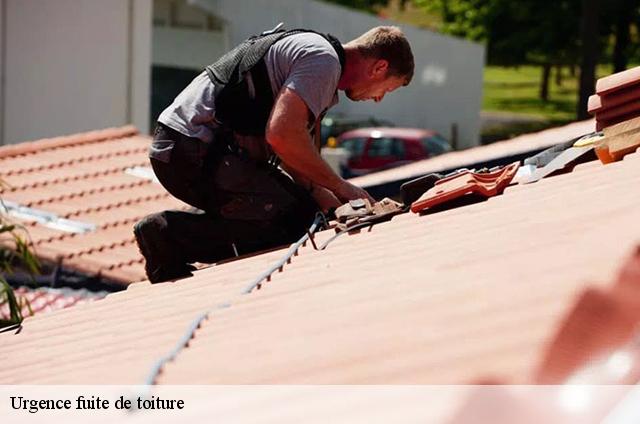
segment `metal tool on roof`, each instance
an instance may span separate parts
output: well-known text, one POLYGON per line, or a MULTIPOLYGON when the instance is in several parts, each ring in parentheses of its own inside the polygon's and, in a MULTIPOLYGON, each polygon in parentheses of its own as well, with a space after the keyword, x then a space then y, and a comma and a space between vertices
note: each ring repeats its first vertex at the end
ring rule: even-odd
POLYGON ((56 214, 49 212, 29 207, 13 202, 6 200, 0 203, 0 212, 6 213, 16 218, 31 222, 37 222, 42 225, 62 232, 83 234, 97 230, 97 225, 90 223, 66 219, 61 217, 56 214))
POLYGON ((527 164, 520 166, 512 182, 515 184, 519 184, 521 181, 525 181, 530 179, 537 169, 536 165, 527 164))
POLYGON ((526 167, 530 165, 536 168, 541 168, 547 165, 558 156, 563 152, 574 145, 581 137, 577 137, 568 141, 563 142, 550 147, 535 155, 530 157, 526 158, 523 163, 526 167))
POLYGON ((405 205, 409 205, 420 198, 423 194, 434 186, 437 181, 444 177, 442 174, 432 173, 409 181, 401 185, 400 189, 402 200, 405 205))
MULTIPOLYGON (((571 146, 562 151, 558 154, 550 161, 543 166, 538 168, 529 176, 524 176, 516 181, 520 184, 527 184, 536 182, 552 174, 562 170, 570 169, 582 160, 588 159, 586 155, 594 150, 596 143, 603 139, 604 135, 600 132, 596 132, 584 136, 574 141, 571 146)), ((541 154, 525 160, 525 165, 531 165, 545 161, 536 160, 542 158, 541 154)))
POLYGON ((429 208, 457 199, 467 195, 474 194, 488 198, 502 193, 512 180, 516 174, 519 167, 519 162, 515 162, 507 166, 498 169, 494 168, 488 172, 474 172, 468 170, 452 176, 443 178, 436 182, 434 186, 420 197, 417 201, 413 202, 411 206, 411 211, 415 213, 421 212, 429 208))
POLYGON ((569 148, 574 147, 579 147, 584 145, 593 137, 602 135, 602 132, 593 132, 588 134, 554 145, 535 155, 524 160, 524 166, 532 165, 537 168, 541 168, 547 165, 559 155, 569 148))
POLYGON ((372 204, 366 199, 361 199, 353 200, 343 205, 336 209, 335 213, 338 223, 336 227, 336 231, 349 231, 354 225, 363 224, 372 224, 382 222, 390 219, 403 211, 403 205, 388 198, 386 198, 372 204))

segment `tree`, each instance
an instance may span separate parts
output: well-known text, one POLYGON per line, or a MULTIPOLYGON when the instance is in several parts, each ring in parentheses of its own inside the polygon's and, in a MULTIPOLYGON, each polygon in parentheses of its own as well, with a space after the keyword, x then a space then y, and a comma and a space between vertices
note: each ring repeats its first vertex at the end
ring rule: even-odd
POLYGON ((509 0, 415 0, 425 7, 441 14, 443 21, 441 30, 446 33, 478 41, 486 42, 488 63, 496 65, 509 66, 532 64, 541 66, 542 73, 540 95, 545 101, 548 97, 551 69, 553 65, 571 64, 574 60, 578 36, 577 16, 574 12, 577 0, 560 0, 542 4, 536 0, 520 0, 516 2, 509 0))
MULTIPOLYGON (((586 106, 589 95, 593 94, 598 60, 608 44, 612 46, 611 58, 615 73, 626 69, 629 59, 638 48, 637 43, 633 43, 631 27, 635 24, 640 31, 640 0, 558 0, 542 2, 538 0, 412 0, 415 4, 431 13, 437 14, 441 19, 438 31, 487 44, 487 63, 504 66, 514 66, 532 64, 540 66, 541 72, 540 97, 544 100, 548 99, 551 70, 556 67, 556 77, 560 82, 562 66, 568 67, 573 77, 575 73, 576 65, 580 66, 577 116, 581 119, 587 117, 586 106)), ((329 0, 337 3, 373 10, 387 1, 381 0, 329 0)))
POLYGON ((611 58, 613 65, 613 72, 620 72, 625 70, 628 65, 629 59, 633 54, 633 48, 631 36, 631 28, 633 23, 639 19, 640 4, 640 0, 610 0, 601 4, 602 35, 606 37, 611 34, 613 39, 611 58))
POLYGON ((388 0, 324 0, 330 3, 335 3, 347 7, 351 8, 365 11, 371 13, 375 13, 377 12, 376 8, 384 6, 388 3, 388 0))
POLYGON ((588 98, 594 92, 596 77, 596 69, 599 53, 598 43, 599 37, 599 12, 600 0, 582 0, 581 35, 581 47, 582 55, 580 72, 577 114, 577 119, 587 119, 589 115, 587 110, 588 98))

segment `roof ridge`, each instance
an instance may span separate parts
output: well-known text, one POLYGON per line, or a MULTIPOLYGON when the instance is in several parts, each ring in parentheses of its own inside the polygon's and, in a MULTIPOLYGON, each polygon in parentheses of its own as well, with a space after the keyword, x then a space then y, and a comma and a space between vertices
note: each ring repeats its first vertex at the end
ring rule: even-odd
POLYGON ((43 139, 0 147, 0 159, 16 156, 30 154, 58 148, 93 143, 113 139, 122 138, 139 134, 137 128, 131 125, 120 127, 114 127, 105 129, 52 138, 43 139))

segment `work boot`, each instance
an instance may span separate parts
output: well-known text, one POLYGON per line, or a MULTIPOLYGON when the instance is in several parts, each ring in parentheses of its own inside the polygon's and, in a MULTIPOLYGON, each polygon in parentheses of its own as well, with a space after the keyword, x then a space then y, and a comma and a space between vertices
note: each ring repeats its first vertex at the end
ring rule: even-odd
POLYGON ((166 221, 161 213, 147 216, 134 225, 133 231, 141 254, 145 259, 145 270, 147 277, 151 283, 158 283, 193 276, 192 271, 196 270, 195 267, 184 262, 181 263, 177 261, 171 251, 169 243, 163 236, 163 231, 166 227, 166 221))

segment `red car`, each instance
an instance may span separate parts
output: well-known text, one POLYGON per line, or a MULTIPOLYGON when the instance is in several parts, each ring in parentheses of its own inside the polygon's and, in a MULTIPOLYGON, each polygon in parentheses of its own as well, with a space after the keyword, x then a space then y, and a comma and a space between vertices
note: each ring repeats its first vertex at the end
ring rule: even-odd
POLYGON ((345 149, 350 153, 346 168, 343 172, 343 176, 347 177, 356 176, 393 167, 402 165, 407 163, 432 157, 451 151, 451 147, 445 139, 434 131, 421 129, 380 127, 378 128, 362 128, 343 133, 338 139, 337 146, 345 149))

